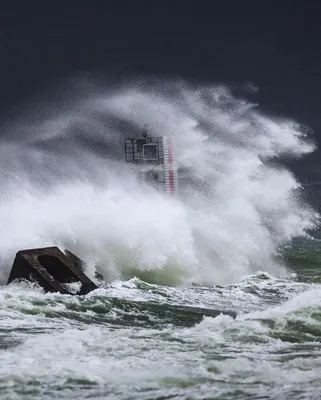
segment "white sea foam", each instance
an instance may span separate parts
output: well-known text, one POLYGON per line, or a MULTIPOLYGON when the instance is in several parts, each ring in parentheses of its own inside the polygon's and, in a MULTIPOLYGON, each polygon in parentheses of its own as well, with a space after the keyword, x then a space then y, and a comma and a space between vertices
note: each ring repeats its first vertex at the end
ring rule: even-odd
POLYGON ((0 199, 1 233, 0 252, 2 268, 2 280, 6 279, 16 251, 22 248, 56 245, 74 252, 88 263, 91 274, 97 264, 108 281, 139 275, 147 280, 169 284, 186 283, 208 284, 233 282, 259 269, 275 273, 281 269, 274 259, 280 245, 294 237, 302 235, 316 223, 316 214, 301 200, 299 184, 289 170, 275 163, 280 156, 298 157, 313 151, 313 146, 299 126, 290 120, 266 116, 247 101, 235 99, 226 87, 192 86, 179 82, 156 82, 138 82, 117 88, 96 88, 95 93, 82 87, 81 96, 56 101, 43 106, 33 106, 13 123, 3 127, 3 140, 1 149, 2 191, 0 199), (139 129, 147 122, 152 135, 171 135, 177 143, 177 159, 180 176, 180 195, 177 200, 139 185, 135 179, 135 173, 124 165, 123 137, 139 134, 139 129))

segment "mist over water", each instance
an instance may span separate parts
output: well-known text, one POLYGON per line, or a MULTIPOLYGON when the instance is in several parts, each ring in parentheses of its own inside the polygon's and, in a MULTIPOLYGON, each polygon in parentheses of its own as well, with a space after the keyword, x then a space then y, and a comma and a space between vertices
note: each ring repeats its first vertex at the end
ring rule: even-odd
POLYGON ((292 173, 278 162, 285 157, 301 157, 314 150, 314 146, 300 126, 293 121, 264 115, 257 106, 243 99, 236 99, 227 88, 219 86, 194 86, 179 82, 149 82, 143 81, 120 86, 98 87, 83 82, 81 88, 32 105, 12 122, 3 125, 0 160, 2 189, 0 202, 1 232, 0 253, 2 269, 1 280, 6 280, 16 251, 25 248, 58 245, 61 249, 68 248, 86 261, 91 275, 97 265, 107 281, 139 276, 148 281, 172 285, 183 284, 222 284, 234 282, 251 273, 260 270, 283 274, 284 268, 275 261, 280 246, 295 237, 303 235, 317 224, 318 216, 304 201, 303 191, 292 173), (138 135, 146 122, 152 136, 172 136, 176 142, 177 162, 179 170, 179 196, 175 198, 138 184, 135 171, 124 164, 124 138, 138 135))

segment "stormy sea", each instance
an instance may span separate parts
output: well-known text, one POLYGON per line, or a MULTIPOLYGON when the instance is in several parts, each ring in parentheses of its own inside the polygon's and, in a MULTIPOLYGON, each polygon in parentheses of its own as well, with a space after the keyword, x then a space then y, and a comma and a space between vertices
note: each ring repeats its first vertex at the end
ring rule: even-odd
POLYGON ((235 399, 319 399, 321 395, 321 245, 314 235, 319 223, 319 215, 310 205, 301 183, 288 165, 315 151, 315 144, 307 129, 290 118, 271 115, 250 100, 237 97, 225 86, 196 85, 177 81, 138 80, 117 85, 99 83, 85 79, 59 86, 47 94, 32 100, 1 120, 0 275, 0 399, 235 399), (18 250, 54 246, 72 251, 86 263, 86 274, 100 287, 85 296, 46 293, 34 283, 23 281, 6 284, 15 255, 18 250), (138 180, 136 170, 124 162, 124 138, 139 135, 146 123, 151 136, 171 136, 176 144, 179 192, 176 196, 160 192, 138 180))

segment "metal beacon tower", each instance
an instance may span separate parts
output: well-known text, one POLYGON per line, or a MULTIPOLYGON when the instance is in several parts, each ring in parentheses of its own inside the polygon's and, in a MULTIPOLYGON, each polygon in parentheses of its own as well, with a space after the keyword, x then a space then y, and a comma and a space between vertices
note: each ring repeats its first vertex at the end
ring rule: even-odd
POLYGON ((147 127, 145 126, 141 137, 125 139, 125 158, 126 162, 137 165, 139 173, 139 178, 140 180, 172 195, 176 195, 178 188, 177 169, 175 159, 175 148, 174 143, 171 137, 149 137, 148 134, 147 127))

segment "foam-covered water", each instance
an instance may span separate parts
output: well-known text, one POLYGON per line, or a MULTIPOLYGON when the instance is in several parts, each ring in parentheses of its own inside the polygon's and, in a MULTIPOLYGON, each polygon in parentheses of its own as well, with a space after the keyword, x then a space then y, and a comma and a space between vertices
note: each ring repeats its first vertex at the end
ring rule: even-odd
POLYGON ((136 279, 125 282, 117 281, 84 297, 55 294, 43 294, 40 290, 23 284, 0 289, 1 309, 0 353, 2 362, 0 368, 0 388, 3 398, 46 399, 57 398, 121 398, 125 399, 188 398, 242 399, 247 398, 288 399, 317 399, 320 395, 320 309, 321 293, 318 285, 299 283, 296 279, 280 280, 266 274, 257 274, 236 285, 214 288, 203 287, 184 289, 152 285, 136 279), (236 317, 231 314, 231 309, 238 311, 236 317))
POLYGON ((305 129, 290 120, 266 115, 257 106, 233 97, 227 88, 214 86, 194 86, 179 82, 144 81, 113 87, 98 87, 85 82, 45 101, 30 106, 12 121, 3 122, 0 152, 1 179, 0 210, 0 234, 1 281, 5 283, 16 251, 25 248, 57 245, 70 250, 86 261, 88 274, 93 278, 96 267, 103 273, 105 281, 99 288, 85 296, 46 294, 32 283, 16 282, 0 287, 0 397, 4 399, 168 399, 320 399, 320 312, 321 300, 319 263, 320 241, 301 238, 318 223, 318 215, 304 200, 304 191, 290 170, 282 165, 282 160, 305 155, 313 150, 313 144, 305 134, 305 129), (146 122, 152 135, 172 135, 177 145, 177 161, 179 169, 179 196, 174 198, 138 183, 135 171, 123 164, 124 137, 137 135, 146 122))
POLYGON ((234 98, 227 88, 212 86, 193 87, 179 82, 137 82, 126 87, 97 89, 82 84, 81 91, 69 98, 61 98, 45 105, 34 105, 14 123, 2 129, 3 139, 1 150, 2 188, 0 214, 2 219, 0 253, 4 269, 2 275, 5 281, 14 253, 20 248, 37 247, 55 244, 73 251, 85 259, 93 271, 96 265, 100 265, 106 281, 140 274, 154 281, 168 284, 187 283, 208 284, 233 282, 259 269, 275 273, 282 271, 282 267, 276 264, 275 257, 280 246, 314 226, 317 216, 303 201, 300 186, 291 172, 277 163, 279 157, 299 157, 313 150, 313 144, 305 135, 305 130, 290 120, 266 116, 252 103, 234 98), (146 122, 151 135, 171 135, 177 143, 177 161, 180 173, 180 195, 178 200, 137 184, 134 172, 124 166, 123 146, 125 137, 135 135, 146 122))

